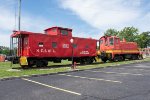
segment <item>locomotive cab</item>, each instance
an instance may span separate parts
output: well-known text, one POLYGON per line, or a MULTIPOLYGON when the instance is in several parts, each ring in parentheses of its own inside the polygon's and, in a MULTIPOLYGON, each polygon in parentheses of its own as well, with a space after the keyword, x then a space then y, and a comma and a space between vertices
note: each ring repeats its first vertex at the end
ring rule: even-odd
POLYGON ((114 36, 104 36, 102 37, 101 37, 99 41, 100 41, 100 48, 99 48, 101 53, 100 58, 101 56, 102 61, 105 62, 108 60, 111 60, 109 61, 113 60, 113 56, 114 57, 112 53, 112 52, 120 49, 120 39, 118 37, 114 36))

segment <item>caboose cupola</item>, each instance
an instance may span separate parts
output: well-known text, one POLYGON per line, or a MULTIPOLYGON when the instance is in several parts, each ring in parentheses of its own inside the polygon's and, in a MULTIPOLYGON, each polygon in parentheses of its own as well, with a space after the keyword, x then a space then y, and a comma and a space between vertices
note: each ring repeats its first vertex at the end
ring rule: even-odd
POLYGON ((43 30, 45 31, 45 35, 46 34, 54 36, 57 35, 59 36, 63 36, 72 37, 72 29, 60 27, 53 27, 43 30))

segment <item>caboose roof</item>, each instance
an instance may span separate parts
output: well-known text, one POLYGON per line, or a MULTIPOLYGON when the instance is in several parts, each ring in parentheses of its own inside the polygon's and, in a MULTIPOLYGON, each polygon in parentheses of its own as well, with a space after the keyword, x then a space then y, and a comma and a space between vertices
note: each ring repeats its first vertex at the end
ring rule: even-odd
POLYGON ((45 31, 50 30, 54 28, 62 29, 72 31, 72 29, 68 28, 59 27, 57 26, 53 26, 55 27, 51 27, 44 30, 45 31))
MULTIPOLYGON (((13 31, 13 35, 12 33, 11 37, 15 37, 22 34, 23 35, 36 34, 36 33, 25 31, 13 31)), ((43 33, 39 33, 37 34, 41 34, 43 33)))

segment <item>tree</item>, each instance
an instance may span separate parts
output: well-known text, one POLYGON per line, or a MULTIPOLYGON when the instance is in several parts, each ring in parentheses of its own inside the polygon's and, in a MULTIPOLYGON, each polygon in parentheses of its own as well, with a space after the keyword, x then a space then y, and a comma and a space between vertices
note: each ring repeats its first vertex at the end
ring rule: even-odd
POLYGON ((148 48, 146 47, 150 46, 150 32, 144 32, 140 34, 139 34, 136 39, 137 44, 141 47, 139 48, 148 48))
POLYGON ((8 47, 0 46, 0 54, 10 55, 8 54, 10 54, 10 51, 8 47))
POLYGON ((106 30, 107 31, 103 34, 106 36, 114 36, 118 35, 119 32, 115 29, 110 29, 106 30))
POLYGON ((124 37, 128 42, 132 42, 135 41, 139 31, 138 30, 137 28, 131 27, 125 27, 124 29, 119 32, 119 36, 121 39, 121 41, 124 37))

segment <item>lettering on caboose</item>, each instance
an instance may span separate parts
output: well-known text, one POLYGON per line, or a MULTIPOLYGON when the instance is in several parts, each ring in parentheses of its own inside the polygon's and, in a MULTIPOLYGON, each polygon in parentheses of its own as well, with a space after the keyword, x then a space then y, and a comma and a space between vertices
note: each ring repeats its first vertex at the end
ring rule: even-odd
POLYGON ((51 49, 36 49, 36 52, 41 53, 52 53, 50 52, 54 53, 57 52, 55 50, 51 49))

